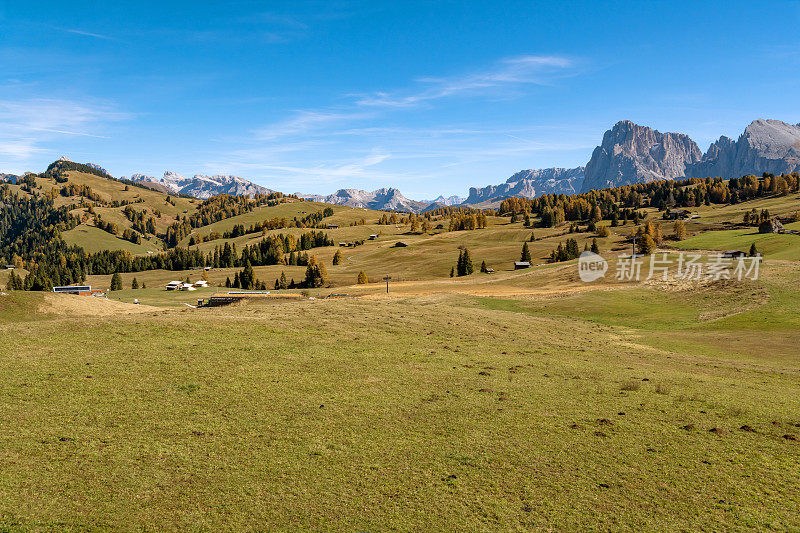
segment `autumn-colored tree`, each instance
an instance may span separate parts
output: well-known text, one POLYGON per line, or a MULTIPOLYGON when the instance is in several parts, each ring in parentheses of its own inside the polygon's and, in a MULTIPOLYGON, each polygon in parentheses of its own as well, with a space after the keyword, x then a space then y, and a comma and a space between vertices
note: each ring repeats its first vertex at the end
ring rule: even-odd
POLYGON ((684 240, 687 234, 685 225, 683 221, 677 220, 674 225, 674 236, 676 240, 684 240))
POLYGON ((655 252, 657 245, 655 241, 652 236, 648 234, 644 234, 643 239, 642 237, 639 241, 638 253, 645 255, 649 255, 655 252))
POLYGON ((363 270, 361 270, 358 275, 357 282, 359 284, 367 284, 368 282, 367 276, 363 270))

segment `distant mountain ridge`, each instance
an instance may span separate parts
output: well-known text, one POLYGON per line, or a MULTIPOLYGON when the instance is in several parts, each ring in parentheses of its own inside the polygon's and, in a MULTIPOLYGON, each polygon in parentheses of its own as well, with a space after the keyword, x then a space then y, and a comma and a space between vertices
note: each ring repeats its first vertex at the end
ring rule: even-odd
POLYGON ((374 191, 368 191, 353 189, 341 189, 331 195, 321 195, 297 194, 305 199, 327 203, 378 210, 421 212, 431 205, 430 203, 411 200, 405 197, 397 188, 382 188, 374 191))
POLYGON ((720 137, 703 155, 695 142, 686 135, 677 133, 661 133, 648 127, 637 125, 629 121, 620 121, 604 135, 601 145, 596 148, 586 166, 585 178, 581 191, 666 179, 685 178, 701 178, 718 176, 729 178, 751 174, 795 172, 800 169, 800 124, 794 125, 777 120, 757 119, 750 124, 736 142, 725 136, 720 137))
POLYGON ((513 196, 534 197, 549 193, 566 194, 666 179, 721 177, 729 178, 752 174, 793 172, 800 170, 800 124, 794 125, 777 120, 757 119, 748 126, 736 142, 723 135, 703 154, 697 144, 687 135, 679 133, 666 133, 625 120, 618 122, 604 134, 600 145, 595 148, 587 165, 573 169, 550 168, 517 172, 501 185, 469 189, 470 193, 464 204, 472 205, 496 201, 513 196))
MULTIPOLYGON (((772 119, 757 119, 750 123, 736 141, 723 135, 703 154, 695 141, 685 134, 659 131, 627 120, 620 121, 604 133, 600 145, 596 147, 586 165, 573 168, 522 169, 498 185, 470 187, 467 198, 438 196, 434 201, 417 201, 407 198, 397 189, 391 187, 374 190, 341 189, 331 195, 306 194, 301 197, 328 203, 381 210, 420 212, 447 206, 493 206, 506 198, 516 196, 532 198, 546 194, 571 194, 612 187, 668 179, 719 177, 730 178, 767 172, 776 174, 800 171, 800 124, 792 124, 772 119)), ((237 176, 225 175, 208 176, 199 174, 189 177, 168 171, 160 178, 133 173, 130 180, 163 192, 184 194, 203 199, 219 194, 242 195, 268 194, 274 191, 237 176)), ((91 162, 84 166, 100 175, 110 176, 104 168, 91 162)), ((0 181, 16 181, 17 175, 0 174, 0 181)), ((54 165, 72 163, 67 157, 61 157, 54 165)))
POLYGON ((570 169, 559 168, 531 169, 519 171, 506 180, 503 184, 478 188, 472 186, 469 190, 469 195, 463 203, 467 205, 499 200, 514 196, 520 196, 530 198, 552 193, 559 194, 573 194, 579 191, 584 179, 584 166, 570 169))
POLYGON ((462 197, 455 195, 445 198, 442 194, 435 199, 429 202, 425 200, 423 200, 424 203, 435 204, 446 206, 457 206, 463 203, 467 199, 462 197))
POLYGON ((190 195, 200 199, 206 199, 219 194, 239 195, 252 197, 256 194, 269 194, 275 191, 259 185, 238 176, 226 175, 218 175, 210 176, 197 174, 192 177, 187 177, 167 170, 161 179, 141 174, 134 174, 130 177, 130 181, 156 184, 164 187, 170 192, 190 195))
POLYGON ((750 124, 736 142, 724 136, 711 145, 701 161, 688 170, 687 175, 694 177, 716 176, 733 177, 748 174, 761 174, 765 172, 776 174, 792 172, 800 170, 800 124, 792 125, 778 120, 758 119, 750 124))

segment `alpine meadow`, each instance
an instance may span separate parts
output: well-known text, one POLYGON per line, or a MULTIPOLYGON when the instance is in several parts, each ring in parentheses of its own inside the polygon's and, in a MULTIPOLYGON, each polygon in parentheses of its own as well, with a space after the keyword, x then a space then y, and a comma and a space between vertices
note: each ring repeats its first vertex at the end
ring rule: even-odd
POLYGON ((797 2, 733 3, 723 10, 681 2, 666 5, 520 2, 492 5, 480 2, 150 2, 86 5, 51 0, 34 5, 1 2, 0 153, 0 531, 798 531, 800 524, 800 117, 793 89, 800 81, 796 47, 786 40, 800 21, 797 2))

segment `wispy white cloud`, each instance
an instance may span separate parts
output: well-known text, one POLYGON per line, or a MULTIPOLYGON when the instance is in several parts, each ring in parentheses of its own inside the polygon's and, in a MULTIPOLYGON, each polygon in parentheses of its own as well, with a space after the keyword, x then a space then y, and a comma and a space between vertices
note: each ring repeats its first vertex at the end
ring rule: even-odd
POLYGON ((574 60, 566 57, 556 56, 537 56, 530 55, 503 59, 493 68, 486 71, 459 76, 439 78, 421 78, 416 81, 425 88, 405 94, 399 93, 378 92, 360 97, 356 104, 363 106, 388 107, 410 107, 424 102, 452 96, 470 94, 481 94, 489 90, 515 85, 528 84, 545 85, 551 83, 557 77, 567 75, 575 68, 574 60))
POLYGON ((298 110, 288 117, 252 131, 250 137, 236 140, 236 144, 251 144, 248 148, 219 153, 205 166, 212 171, 238 172, 263 181, 265 185, 286 190, 319 189, 327 186, 370 188, 427 182, 463 172, 466 164, 486 164, 506 158, 526 159, 532 155, 592 148, 594 141, 569 142, 569 137, 544 126, 526 126, 516 129, 496 124, 457 123, 434 126, 409 126, 403 115, 416 112, 413 108, 449 97, 465 96, 491 98, 526 84, 547 85, 562 77, 579 73, 579 60, 565 57, 528 55, 503 59, 487 70, 449 77, 416 79, 416 90, 386 92, 367 95, 349 95, 350 101, 334 108, 298 110))
POLYGON ((49 151, 49 144, 66 136, 108 138, 98 133, 107 123, 127 119, 131 115, 119 111, 108 103, 89 103, 62 99, 30 98, 15 100, 0 100, 0 153, 3 157, 0 161, 4 169, 10 166, 18 168, 36 154, 49 151))
POLYGON ((254 131, 255 141, 269 141, 284 137, 306 135, 335 125, 372 117, 370 113, 301 110, 296 112, 295 115, 285 120, 274 123, 254 131))
POLYGON ((83 36, 91 37, 99 39, 108 40, 117 40, 110 36, 81 30, 68 28, 63 30, 66 32, 83 36))

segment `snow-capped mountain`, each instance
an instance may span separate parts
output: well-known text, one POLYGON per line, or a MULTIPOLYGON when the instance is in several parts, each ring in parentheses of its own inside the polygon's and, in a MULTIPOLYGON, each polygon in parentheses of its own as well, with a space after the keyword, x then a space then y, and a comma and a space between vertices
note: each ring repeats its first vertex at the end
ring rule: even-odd
POLYGON ((399 190, 392 188, 383 188, 373 191, 368 191, 353 189, 341 189, 331 195, 318 195, 298 194, 298 196, 311 200, 320 202, 379 210, 385 210, 409 212, 419 212, 425 209, 430 203, 411 200, 402 195, 399 190))
POLYGON ((197 174, 192 177, 187 177, 167 170, 161 179, 141 174, 134 174, 130 177, 130 181, 155 183, 163 186, 173 193, 186 194, 197 198, 204 199, 220 194, 239 195, 252 197, 256 194, 269 194, 275 191, 253 183, 241 177, 228 175, 218 175, 210 176, 197 174))
POLYGON ((462 197, 456 195, 450 196, 446 198, 441 195, 433 200, 427 203, 433 203, 442 205, 447 206, 457 206, 463 203, 466 199, 462 197))

